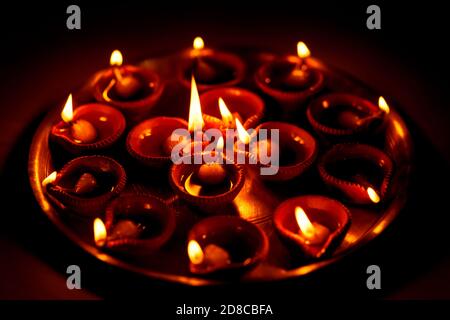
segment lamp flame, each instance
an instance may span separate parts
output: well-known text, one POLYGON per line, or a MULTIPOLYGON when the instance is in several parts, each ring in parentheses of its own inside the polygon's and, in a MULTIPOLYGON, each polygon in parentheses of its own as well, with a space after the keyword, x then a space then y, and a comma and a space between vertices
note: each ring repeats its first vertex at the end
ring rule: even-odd
POLYGON ((222 121, 228 126, 230 126, 233 122, 233 116, 232 114, 226 105, 223 99, 220 97, 218 101, 220 113, 222 117, 222 121))
POLYGON ((380 96, 378 102, 379 108, 384 112, 387 114, 391 111, 390 110, 389 106, 384 98, 385 97, 380 96))
POLYGON ((196 50, 200 50, 204 48, 204 42, 202 38, 198 36, 194 39, 193 44, 193 48, 196 50))
POLYGON ((300 58, 303 59, 307 58, 311 55, 310 51, 305 43, 301 41, 300 40, 297 44, 297 53, 300 58))
POLYGON ((198 242, 194 240, 190 240, 188 244, 188 248, 187 249, 189 258, 192 263, 197 265, 202 263, 204 259, 204 254, 202 249, 198 242))
POLYGON ((69 94, 69 96, 61 113, 61 117, 64 122, 68 123, 72 121, 73 119, 73 109, 72 94, 69 94))
POLYGON ((198 91, 196 83, 193 75, 192 74, 191 84, 191 88, 190 107, 189 111, 188 130, 192 132, 193 131, 197 131, 202 130, 204 125, 204 121, 202 115, 200 100, 198 91))
POLYGON ((218 140, 216 147, 216 149, 218 152, 222 152, 224 147, 224 141, 223 137, 220 137, 218 140))
POLYGON ((44 187, 44 188, 49 184, 55 181, 57 176, 57 171, 54 171, 42 181, 42 187, 44 187))
POLYGON ((239 140, 245 144, 248 144, 250 141, 250 136, 243 126, 239 120, 239 119, 236 118, 235 121, 239 140))
POLYGON ((314 226, 309 219, 302 207, 297 206, 295 209, 295 215, 296 221, 299 227, 301 232, 305 237, 310 238, 314 237, 315 233, 315 228, 314 226))
POLYGON ((370 199, 373 203, 379 203, 380 201, 380 197, 377 193, 372 187, 368 187, 367 189, 367 193, 370 199))
POLYGON ((101 219, 97 217, 94 221, 93 225, 94 233, 94 240, 96 245, 100 247, 104 246, 106 242, 107 237, 107 233, 105 225, 101 219))
POLYGON ((110 60, 110 65, 113 66, 121 66, 123 62, 123 58, 122 53, 118 50, 114 50, 111 55, 110 60))

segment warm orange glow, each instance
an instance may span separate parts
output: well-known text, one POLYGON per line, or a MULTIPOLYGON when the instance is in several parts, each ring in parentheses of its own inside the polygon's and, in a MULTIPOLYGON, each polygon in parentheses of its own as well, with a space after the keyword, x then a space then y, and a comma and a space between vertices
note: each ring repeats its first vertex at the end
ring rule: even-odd
POLYGON ((110 60, 110 65, 113 66, 121 66, 123 62, 123 57, 120 51, 118 50, 114 50, 111 55, 110 60))
POLYGON ((44 187, 44 188, 49 184, 55 181, 57 176, 57 172, 55 171, 54 171, 42 181, 42 187, 44 187))
POLYGON ((94 229, 94 240, 96 245, 100 247, 104 245, 105 245, 107 237, 107 233, 105 225, 101 219, 100 218, 96 218, 94 221, 93 227, 94 229))
POLYGON ((198 37, 195 38, 193 42, 193 48, 196 50, 200 50, 204 48, 204 42, 202 38, 198 36, 198 37))
POLYGON ((68 123, 72 121, 73 119, 73 109, 72 94, 70 94, 61 113, 61 117, 64 122, 68 123))
POLYGON ((373 203, 379 203, 380 201, 380 197, 377 193, 372 187, 368 187, 367 189, 367 193, 369 197, 373 203))
POLYGON ((249 143, 251 138, 250 136, 243 126, 240 121, 236 118, 235 121, 239 140, 245 144, 247 144, 249 143))
POLYGON ((390 110, 389 106, 386 101, 382 96, 380 96, 378 102, 379 108, 384 112, 387 114, 391 111, 390 110))
POLYGON ((204 258, 204 254, 202 249, 198 242, 194 240, 190 240, 188 244, 188 249, 187 247, 188 254, 190 261, 194 264, 200 264, 203 262, 204 258))
POLYGON ((297 44, 297 53, 300 58, 305 59, 303 58, 307 58, 311 55, 310 51, 304 42, 300 41, 297 44))
POLYGON ((315 236, 315 228, 314 226, 309 219, 305 212, 302 208, 298 206, 298 207, 295 208, 295 217, 298 225, 302 234, 307 238, 311 238, 315 236))
POLYGON ((218 101, 220 113, 222 117, 222 120, 227 127, 229 127, 232 125, 233 121, 233 116, 232 114, 226 105, 223 99, 220 97, 218 101))
POLYGON ((224 141, 223 137, 220 137, 218 141, 216 146, 216 150, 219 152, 222 152, 224 147, 224 141))
POLYGON ((198 91, 194 76, 192 76, 191 83, 191 88, 190 107, 189 111, 188 130, 192 132, 193 131, 197 131, 202 130, 204 125, 204 121, 202 115, 200 100, 198 91))

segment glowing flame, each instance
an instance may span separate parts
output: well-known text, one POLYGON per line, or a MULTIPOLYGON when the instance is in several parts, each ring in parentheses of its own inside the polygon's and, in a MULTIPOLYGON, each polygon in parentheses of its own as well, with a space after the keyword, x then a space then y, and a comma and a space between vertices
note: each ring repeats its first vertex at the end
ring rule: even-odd
POLYGON ((380 197, 377 193, 372 187, 368 187, 367 189, 367 193, 369 197, 373 203, 379 203, 380 201, 380 197))
POLYGON ((190 240, 188 244, 188 249, 187 247, 188 254, 190 261, 194 264, 200 264, 203 262, 204 258, 204 254, 202 249, 198 242, 194 240, 190 240))
POLYGON ((123 62, 123 57, 120 51, 118 50, 114 50, 111 55, 110 60, 110 65, 113 66, 121 66, 123 62))
POLYGON ((309 219, 305 212, 302 208, 298 206, 298 207, 295 208, 295 216, 296 220, 301 232, 305 237, 309 238, 314 237, 315 233, 315 228, 314 226, 309 219))
POLYGON ((232 114, 226 105, 223 99, 220 97, 218 101, 220 113, 222 117, 222 121, 228 126, 230 126, 233 122, 233 116, 232 114))
POLYGON ((222 152, 224 147, 224 141, 223 137, 220 137, 218 141, 216 146, 216 150, 219 152, 222 152))
POLYGON ((73 119, 73 109, 72 94, 70 94, 61 113, 61 117, 64 122, 68 123, 72 121, 73 119))
POLYGON ((380 96, 378 102, 379 108, 384 112, 387 114, 391 111, 390 110, 389 106, 386 101, 382 96, 380 96))
POLYGON ((250 141, 250 136, 243 126, 240 121, 237 118, 235 119, 238 136, 239 140, 245 144, 248 144, 250 141))
POLYGON ((49 184, 55 181, 57 176, 57 171, 54 171, 42 181, 42 187, 44 187, 44 188, 49 184))
POLYGON ((311 53, 310 52, 310 51, 304 42, 300 41, 297 44, 297 53, 300 58, 304 59, 309 57, 311 53))
POLYGON ((100 247, 104 245, 105 245, 107 237, 107 233, 105 225, 101 219, 97 217, 94 221, 93 225, 94 233, 94 240, 96 245, 100 247))
POLYGON ((195 76, 192 76, 191 83, 191 91, 190 104, 189 115, 188 128, 190 132, 195 131, 202 130, 204 123, 202 115, 200 100, 199 95, 194 77, 195 76))
POLYGON ((200 50, 204 48, 204 42, 202 38, 198 36, 198 37, 195 38, 193 42, 193 48, 196 50, 200 50))

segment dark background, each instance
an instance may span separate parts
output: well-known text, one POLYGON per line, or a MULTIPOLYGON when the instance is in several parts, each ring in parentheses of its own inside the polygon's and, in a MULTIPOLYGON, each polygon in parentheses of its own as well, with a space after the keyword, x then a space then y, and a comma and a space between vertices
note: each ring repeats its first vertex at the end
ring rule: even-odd
POLYGON ((50 299, 116 297, 148 297, 158 295, 161 302, 167 298, 184 303, 220 303, 233 299, 238 303, 274 303, 281 299, 285 304, 306 297, 348 298, 353 297, 405 299, 450 298, 450 273, 448 187, 450 153, 449 142, 450 111, 447 96, 449 87, 448 32, 446 10, 440 2, 349 2, 334 4, 323 1, 297 1, 249 2, 230 1, 179 3, 173 1, 164 3, 124 1, 44 3, 2 5, 0 20, 1 51, 0 110, 1 221, 0 226, 0 299, 50 299), (43 114, 94 72, 108 64, 110 51, 119 47, 125 55, 128 62, 187 48, 196 35, 201 35, 208 46, 245 45, 261 46, 282 52, 295 52, 295 43, 303 38, 315 56, 352 74, 400 105, 415 140, 416 166, 407 206, 397 220, 381 236, 348 259, 302 280, 262 285, 195 290, 152 282, 105 265, 84 253, 56 230, 41 212, 30 191, 27 173, 27 158, 32 136, 43 114), (371 264, 379 264, 382 271, 382 290, 375 292, 365 289, 366 267, 371 264), (67 290, 65 269, 71 264, 81 265, 83 290, 67 290), (66 29, 66 7, 74 3, 81 5, 82 27, 80 31, 66 29), (379 4, 382 12, 382 30, 366 29, 366 7, 373 3, 379 4))

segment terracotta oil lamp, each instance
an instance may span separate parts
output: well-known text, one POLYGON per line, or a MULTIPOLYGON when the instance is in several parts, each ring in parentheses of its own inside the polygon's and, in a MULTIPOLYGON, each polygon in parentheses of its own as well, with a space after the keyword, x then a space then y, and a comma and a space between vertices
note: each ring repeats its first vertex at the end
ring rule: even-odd
POLYGON ((314 100, 309 106, 307 110, 307 117, 309 122, 316 132, 325 137, 333 139, 349 139, 358 137, 364 134, 372 134, 382 127, 386 116, 390 110, 388 105, 383 97, 379 97, 378 106, 374 104, 370 101, 354 95, 342 93, 332 93, 320 97, 314 100))
POLYGON ((124 131, 126 126, 126 121, 120 111, 106 105, 95 103, 82 105, 73 110, 72 94, 69 96, 61 115, 62 120, 57 123, 52 127, 50 135, 50 140, 55 142, 71 153, 78 154, 86 152, 90 152, 109 148, 120 138, 124 131))
POLYGON ((111 67, 99 73, 95 80, 94 89, 94 95, 97 101, 107 103, 121 110, 124 114, 131 122, 135 122, 149 115, 152 108, 159 100, 165 87, 157 73, 150 70, 132 65, 122 65, 123 59, 121 52, 115 49, 112 54, 110 60, 111 67))
POLYGON ((282 238, 291 245, 301 250, 306 257, 315 258, 320 258, 332 252, 339 244, 343 239, 351 223, 351 216, 349 210, 341 203, 333 199, 318 195, 306 195, 289 199, 283 202, 276 208, 273 219, 276 229, 282 238))
POLYGON ((175 229, 175 211, 162 200, 148 194, 124 194, 111 202, 106 209, 105 218, 105 224, 100 218, 96 218, 94 222, 94 239, 97 246, 112 250, 129 254, 150 254, 161 248, 171 237, 175 229))
POLYGON ((393 162, 384 152, 372 146, 361 144, 338 144, 325 153, 319 163, 319 172, 321 177, 327 186, 339 193, 351 202, 361 204, 377 204, 383 201, 387 196, 389 185, 393 170, 393 162))
POLYGON ((256 83, 262 91, 277 101, 285 111, 293 111, 299 108, 306 100, 320 91, 324 85, 324 76, 322 72, 309 63, 310 51, 302 41, 297 44, 297 56, 288 56, 275 59, 262 65, 257 72, 255 76, 256 83))
POLYGON ((202 38, 196 37, 193 43, 193 49, 188 50, 180 67, 179 77, 181 81, 186 87, 190 87, 190 83, 191 75, 194 75, 197 80, 199 89, 202 92, 213 88, 236 85, 244 79, 246 67, 242 59, 233 54, 210 49, 204 47, 204 42, 202 38))
POLYGON ((267 237, 263 231, 254 224, 238 217, 224 216, 217 216, 204 219, 195 225, 190 231, 188 236, 187 251, 190 263, 190 272, 197 274, 240 274, 253 268, 266 258, 268 251, 269 245, 267 237))
POLYGON ((76 158, 67 163, 60 171, 53 173, 43 180, 42 185, 46 191, 51 200, 64 209, 68 209, 81 215, 90 216, 102 213, 109 200, 120 194, 124 188, 126 183, 126 174, 124 168, 117 162, 109 157, 101 156, 86 156, 76 158))

